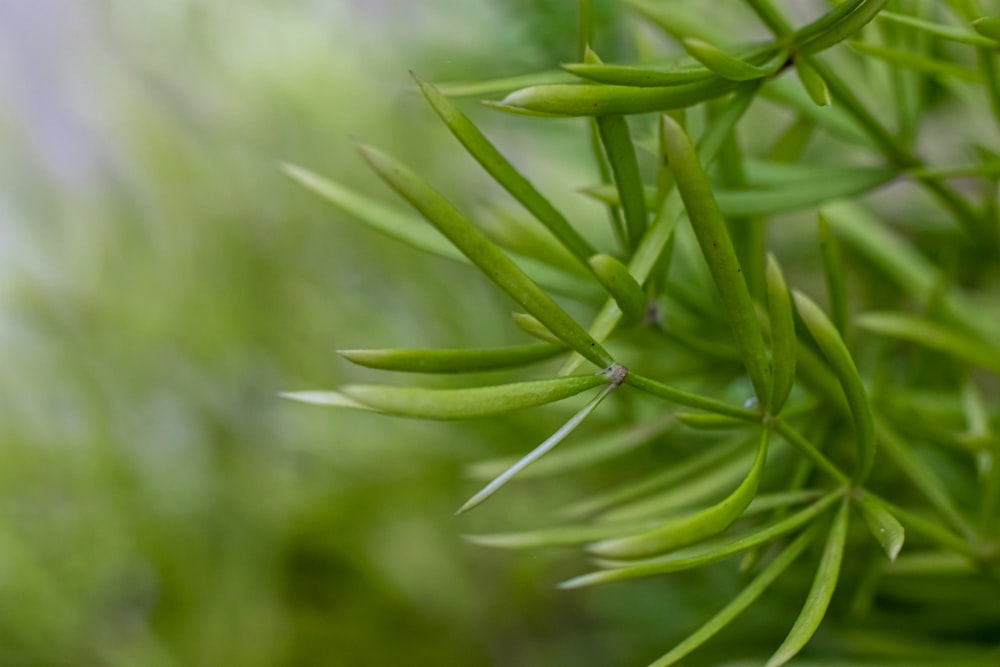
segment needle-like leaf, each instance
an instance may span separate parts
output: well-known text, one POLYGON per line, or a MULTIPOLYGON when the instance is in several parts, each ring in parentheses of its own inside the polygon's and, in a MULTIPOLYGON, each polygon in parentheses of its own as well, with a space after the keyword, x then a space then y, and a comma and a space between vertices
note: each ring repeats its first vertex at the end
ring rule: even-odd
POLYGON ((857 455, 857 463, 853 478, 856 484, 861 484, 866 479, 874 462, 875 452, 874 425, 870 403, 865 389, 852 357, 836 328, 822 310, 811 300, 800 292, 794 290, 793 295, 797 309, 811 335, 820 348, 840 382, 846 397, 853 417, 857 455))
POLYGON ((426 373, 471 373, 518 367, 546 360, 566 351, 564 347, 548 344, 534 344, 513 347, 466 349, 367 349, 337 350, 338 354, 354 364, 381 370, 426 373))
POLYGON ((346 385, 333 392, 290 392, 283 395, 289 398, 306 402, 343 407, 359 408, 402 417, 443 420, 468 419, 499 415, 515 410, 546 404, 564 399, 608 381, 602 374, 594 374, 492 386, 460 389, 438 389, 369 385, 346 385))
POLYGON ((769 413, 775 416, 779 414, 792 389, 796 371, 796 336, 790 296, 781 269, 773 255, 767 257, 766 280, 770 326, 773 374, 773 384, 769 406, 769 413))
POLYGON ((613 362, 611 356, 584 329, 529 278, 480 231, 467 220, 440 194, 409 169, 387 155, 373 148, 363 145, 358 147, 361 154, 381 178, 409 202, 444 235, 490 279, 569 346, 600 367, 609 367, 613 362))
POLYGON ((764 428, 754 462, 746 478, 732 494, 715 505, 690 515, 667 521, 654 529, 637 534, 596 543, 588 549, 597 556, 613 558, 635 558, 665 552, 694 543, 720 532, 726 528, 742 514, 755 495, 766 458, 769 430, 764 428))
POLYGON ((752 581, 721 610, 701 627, 666 654, 652 663, 648 667, 667 667, 674 664, 706 642, 725 627, 756 600, 802 553, 815 537, 815 530, 808 530, 800 535, 783 551, 752 581))
POLYGON ((779 667, 789 661, 802 649, 815 633, 825 614, 837 585, 847 533, 849 514, 849 503, 845 498, 834 520, 811 588, 802 611, 783 643, 765 665, 768 667, 779 667))
POLYGON ((682 128, 665 115, 663 119, 665 145, 671 168, 697 239, 726 309, 731 327, 750 379, 761 403, 767 403, 771 380, 771 369, 763 338, 746 282, 726 227, 726 222, 717 204, 707 177, 690 140, 682 128))
POLYGON ((473 496, 457 510, 456 514, 461 514, 470 510, 483 502, 495 493, 520 472, 547 453, 566 438, 570 434, 597 408, 604 398, 620 385, 620 381, 616 380, 600 391, 586 406, 573 416, 551 436, 529 453, 493 480, 473 496))

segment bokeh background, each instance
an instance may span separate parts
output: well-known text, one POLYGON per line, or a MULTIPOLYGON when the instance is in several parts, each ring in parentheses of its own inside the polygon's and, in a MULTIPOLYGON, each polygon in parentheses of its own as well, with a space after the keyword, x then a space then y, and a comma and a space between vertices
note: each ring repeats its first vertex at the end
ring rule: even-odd
MULTIPOLYGON (((578 556, 492 553, 462 542, 461 533, 529 524, 539 494, 569 497, 584 480, 523 487, 480 515, 457 520, 451 513, 477 487, 460 473, 470 460, 535 446, 567 408, 469 424, 415 423, 293 405, 276 397, 281 390, 328 387, 365 377, 333 353, 342 347, 496 344, 524 341, 508 320, 511 304, 471 270, 419 254, 362 228, 282 176, 279 161, 295 162, 370 193, 388 194, 362 167, 349 142, 352 136, 391 150, 464 206, 475 207, 486 181, 412 90, 408 68, 438 80, 514 74, 572 59, 576 33, 575 2, 489 0, 0 0, 0 665, 11 667, 130 666, 598 665, 643 663, 684 633, 674 622, 685 601, 661 583, 574 594, 558 593, 552 585, 583 567, 578 556)), ((556 198, 576 202, 571 189, 595 178, 572 152, 586 150, 575 125, 539 130, 473 109, 508 152, 534 151, 537 180, 556 198)), ((597 3, 613 31, 614 3, 597 3)))

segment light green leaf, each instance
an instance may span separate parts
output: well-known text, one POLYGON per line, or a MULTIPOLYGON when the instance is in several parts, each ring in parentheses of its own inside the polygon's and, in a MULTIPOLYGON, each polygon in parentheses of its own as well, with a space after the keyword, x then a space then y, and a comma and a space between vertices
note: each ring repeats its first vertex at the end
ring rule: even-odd
POLYGON ((596 540, 610 538, 635 530, 650 522, 634 523, 619 524, 601 524, 563 525, 535 530, 518 532, 462 536, 468 541, 480 546, 503 549, 528 549, 573 546, 596 540))
POLYGON ((905 537, 905 531, 902 525, 881 502, 866 493, 859 498, 858 505, 865 523, 882 547, 890 561, 895 561, 903 545, 905 537))
POLYGON ((842 495, 842 491, 834 491, 801 511, 784 518, 772 522, 765 527, 750 534, 734 539, 703 545, 675 552, 667 556, 630 563, 616 561, 620 566, 579 576, 559 584, 560 588, 569 589, 635 578, 676 572, 704 566, 772 541, 808 524, 821 514, 842 495))
POLYGON ((977 33, 996 42, 1000 42, 1000 17, 982 17, 973 21, 972 24, 977 33))
POLYGON ((669 117, 663 116, 665 146, 670 166, 693 229, 725 307, 734 336, 749 376, 761 404, 767 403, 771 380, 771 369, 763 338, 746 282, 727 229, 725 220, 713 195, 711 187, 693 146, 684 130, 669 117))
POLYGON ((932 21, 925 20, 918 17, 886 11, 882 11, 878 16, 879 21, 907 27, 933 36, 952 41, 979 47, 995 47, 996 43, 984 36, 979 35, 966 29, 955 27, 932 21))
MULTIPOLYGON (((304 168, 289 164, 283 164, 282 169, 290 177, 301 185, 325 199, 360 222, 380 233, 418 250, 468 264, 472 263, 434 228, 414 216, 398 211, 342 185, 321 176, 304 168)), ((535 275, 539 281, 554 291, 578 298, 587 297, 592 285, 528 259, 521 259, 518 265, 535 275)))
POLYGON ((565 343, 598 366, 607 367, 613 363, 611 356, 567 313, 544 292, 494 244, 479 230, 466 219, 439 193, 428 185, 412 171, 384 153, 367 146, 359 146, 360 153, 381 178, 413 206, 444 235, 489 278, 565 343))
POLYGON ((327 200, 348 214, 383 234, 417 249, 451 259, 466 262, 466 258, 449 243, 437 230, 422 223, 419 219, 386 206, 375 200, 299 166, 282 163, 281 168, 290 177, 301 185, 327 200))
POLYGON ((625 220, 626 242, 630 253, 635 249, 646 230, 648 214, 643 189, 643 185, 633 144, 625 117, 618 115, 603 115, 596 118, 599 133, 619 194, 625 220))
MULTIPOLYGON (((564 399, 608 381, 600 374, 595 374, 483 387, 456 389, 438 389, 368 385, 347 385, 339 389, 338 393, 364 408, 392 415, 415 418, 445 420, 467 419, 499 415, 515 410, 546 404, 564 399)), ((300 392, 288 396, 302 400, 300 392)), ((340 403, 330 403, 346 407, 356 407, 340 403)))
POLYGON ((774 49, 765 65, 756 65, 729 54, 706 41, 695 38, 686 38, 681 41, 682 45, 689 54, 714 73, 726 79, 734 81, 745 81, 762 78, 775 73, 781 68, 787 58, 787 54, 774 49))
POLYGON ((773 384, 769 406, 769 411, 772 416, 778 416, 793 387, 796 370, 796 336, 790 296, 781 269, 773 255, 767 254, 766 281, 768 300, 768 309, 770 325, 773 374, 773 384))
POLYGON ((568 83, 575 81, 574 77, 558 69, 480 81, 459 81, 440 84, 436 87, 440 93, 452 98, 480 98, 500 94, 505 94, 518 89, 538 85, 546 85, 568 83))
POLYGON ((814 54, 827 49, 849 38, 875 18, 888 0, 862 0, 858 3, 852 0, 844 3, 831 11, 829 15, 837 14, 834 20, 820 30, 815 28, 825 17, 804 28, 796 34, 795 41, 798 46, 797 52, 804 55, 814 54), (810 39, 802 39, 806 31, 816 35, 810 39))
POLYGON ((629 374, 626 383, 635 388, 673 403, 696 409, 732 417, 750 422, 758 422, 762 419, 760 413, 746 408, 736 407, 712 398, 702 396, 674 388, 654 380, 638 375, 634 372, 629 374))
POLYGON ((911 69, 933 77, 944 79, 951 79, 981 84, 986 83, 986 79, 978 70, 956 64, 950 61, 936 59, 911 52, 859 41, 850 42, 850 47, 858 53, 885 61, 896 67, 911 69))
POLYGON ((834 325, 841 335, 846 335, 847 330, 848 312, 846 279, 837 238, 831 234, 828 221, 822 213, 818 217, 818 233, 821 261, 831 309, 831 318, 834 325))
POLYGON ((308 390, 306 391, 282 392, 278 396, 301 402, 310 404, 334 407, 341 407, 354 409, 374 411, 374 409, 355 400, 337 391, 323 390, 308 390))
POLYGON ((718 77, 668 87, 645 88, 611 85, 549 85, 528 87, 511 93, 498 104, 492 106, 497 109, 517 112, 522 111, 561 116, 587 116, 626 115, 683 108, 717 97, 738 89, 741 84, 718 77))
MULTIPOLYGON (((672 428, 676 422, 673 415, 659 415, 655 418, 624 429, 592 437, 586 441, 555 452, 528 468, 521 474, 521 478, 551 476, 579 469, 626 454, 644 445, 672 428)), ((518 459, 509 457, 502 457, 480 461, 466 466, 465 472, 468 477, 475 479, 490 479, 500 474, 518 459)))
POLYGON ((717 444, 664 470, 638 480, 630 480, 625 484, 575 502, 559 510, 558 515, 575 518, 603 513, 600 518, 614 524, 624 519, 615 512, 635 514, 633 505, 621 506, 637 499, 643 503, 648 494, 667 488, 676 491, 676 498, 668 510, 678 507, 686 507, 716 494, 715 484, 710 477, 723 478, 728 486, 742 477, 749 461, 739 454, 747 443, 744 438, 717 444), (732 466, 735 471, 731 477, 725 469, 732 466))
POLYGON ((821 560, 803 609, 785 640, 766 664, 766 667, 779 667, 795 656, 806 644, 817 630, 825 614, 837 585, 846 539, 849 515, 849 503, 845 498, 835 518, 822 555, 821 560))
POLYGON ((822 107, 831 107, 831 99, 830 92, 825 82, 819 73, 812 67, 807 58, 800 57, 795 59, 796 73, 805 90, 816 105, 822 107))
POLYGON ((782 552, 745 588, 738 594, 721 610, 695 632, 662 657, 652 663, 648 667, 667 667, 674 664, 706 642, 726 626, 748 607, 799 557, 815 536, 815 530, 810 530, 801 534, 782 552))
POLYGON ((381 370, 426 373, 462 373, 481 372, 522 366, 546 360, 566 351, 563 347, 546 344, 536 344, 512 347, 465 349, 371 349, 337 350, 338 354, 354 364, 381 370))
POLYGON ((748 427, 750 423, 744 420, 738 419, 728 416, 711 413, 694 413, 680 412, 675 415, 678 421, 687 427, 700 430, 725 430, 748 427))
POLYGON ((456 515, 469 511, 483 502, 494 494, 520 472, 539 459, 561 442, 579 426, 599 405, 607 395, 620 386, 622 373, 628 372, 622 367, 616 366, 608 373, 615 378, 580 411, 574 415, 550 437, 494 479, 459 508, 456 515))
POLYGON ((440 118, 467 150, 497 182, 529 211, 582 263, 596 251, 570 224, 562 214, 507 160, 473 123, 470 119, 432 85, 413 75, 424 95, 440 118))
POLYGON ((819 307, 805 295, 796 290, 793 294, 797 309, 807 328, 826 358, 841 384, 853 417, 857 455, 857 464, 853 477, 854 483, 861 484, 869 474, 875 457, 875 448, 874 425, 871 408, 865 388, 850 353, 833 324, 819 307))
MULTIPOLYGON (((679 195, 673 190, 665 199, 629 264, 629 271, 641 285, 646 283, 671 241, 676 225, 683 213, 679 195)), ((698 156, 704 165, 709 165, 715 160, 722 145, 753 100, 759 86, 752 84, 738 93, 722 108, 712 124, 698 142, 698 156)), ((621 319, 622 313, 613 300, 608 300, 590 328, 590 333, 598 340, 603 341, 613 332, 621 319)), ((583 359, 578 355, 573 355, 560 370, 560 375, 570 374, 577 370, 583 359)))
POLYGON ((589 547, 589 551, 600 557, 623 558, 640 557, 668 551, 697 542, 720 532, 726 528, 742 514, 755 495, 766 457, 769 429, 764 429, 753 465, 746 478, 732 494, 715 505, 690 515, 666 521, 654 529, 633 535, 599 542, 589 547))
POLYGON ((715 76, 711 71, 696 63, 695 66, 667 66, 656 67, 652 66, 618 65, 599 63, 572 63, 561 66, 567 71, 580 78, 604 84, 635 87, 664 87, 710 79, 715 76))
POLYGON ((551 332, 536 318, 528 314, 515 311, 511 313, 512 319, 515 325, 524 332, 534 337, 544 341, 560 345, 565 345, 562 341, 551 332))
POLYGON ((647 304, 647 299, 641 287, 625 266, 615 258, 606 254, 592 256, 588 261, 594 274, 618 305, 627 321, 638 322, 644 318, 647 304))
MULTIPOLYGON (((798 176, 773 185, 735 190, 715 190, 714 195, 717 203, 724 216, 741 217, 764 215, 775 215, 818 207, 838 199, 851 198, 863 195, 893 180, 896 176, 896 172, 881 168, 835 169, 817 170, 813 175, 808 168, 803 168, 798 176)), ((605 185, 582 188, 581 193, 608 204, 618 204, 620 200, 616 189, 605 185)), ((655 191, 651 186, 644 189, 647 204, 654 200, 655 191)))
POLYGON ((869 312, 858 317, 858 326, 872 332, 916 343, 949 355, 967 363, 987 369, 995 373, 1000 373, 1000 350, 989 343, 972 337, 954 328, 939 324, 918 316, 903 313, 885 312, 869 312))

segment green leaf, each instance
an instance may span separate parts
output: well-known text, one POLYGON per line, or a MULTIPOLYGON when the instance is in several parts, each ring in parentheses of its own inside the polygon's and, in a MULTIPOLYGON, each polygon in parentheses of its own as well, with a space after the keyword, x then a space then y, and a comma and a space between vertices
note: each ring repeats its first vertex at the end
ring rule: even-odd
POLYGON ((733 406, 713 398, 698 395, 666 385, 662 383, 636 374, 632 371, 626 380, 627 384, 640 390, 673 403, 696 409, 728 416, 751 422, 758 422, 762 419, 760 413, 750 409, 733 406))
POLYGON ((290 164, 282 164, 281 169, 290 177, 304 187, 332 203, 340 209, 379 232, 416 249, 463 262, 469 261, 449 243, 437 230, 422 223, 419 219, 391 208, 304 168, 290 164))
POLYGON ((833 324, 843 337, 847 330, 848 312, 846 279, 837 238, 831 234, 828 221, 822 214, 818 215, 818 232, 820 252, 824 277, 831 307, 833 324))
MULTIPOLYGON (((595 374, 483 387, 455 389, 438 389, 368 385, 345 385, 332 394, 347 398, 348 403, 334 397, 326 404, 344 407, 358 407, 397 416, 443 420, 468 419, 499 415, 515 410, 546 404, 564 399, 608 381, 602 374, 595 374)), ((284 395, 290 398, 318 403, 325 397, 319 392, 294 392, 284 395)))
POLYGON ((1000 373, 1000 350, 989 343, 972 337, 954 328, 936 323, 921 317, 903 313, 885 312, 869 312, 858 317, 858 326, 872 332, 912 342, 946 354, 973 365, 978 366, 996 373, 1000 373))
POLYGON ((278 396, 301 402, 316 405, 374 411, 374 409, 351 398, 337 391, 321 390, 309 390, 305 391, 283 392, 278 396))
POLYGON ((882 547, 890 561, 895 561, 903 545, 905 537, 905 531, 902 525, 881 502, 874 498, 869 494, 865 493, 858 499, 858 506, 866 524, 873 535, 882 547))
POLYGON ((511 313, 512 319, 515 325, 524 332, 534 337, 544 341, 560 345, 565 345, 562 341, 551 332, 536 318, 528 314, 515 311, 511 313))
POLYGON ((642 524, 626 523, 624 524, 603 524, 563 525, 535 530, 518 532, 462 536, 467 540, 479 546, 504 549, 526 549, 573 546, 596 540, 618 536, 633 530, 642 524))
MULTIPOLYGON (((880 168, 836 169, 817 170, 813 175, 807 167, 797 177, 761 187, 733 190, 715 190, 714 195, 717 203, 724 216, 743 217, 763 215, 775 215, 818 207, 838 199, 851 198, 865 194, 893 180, 897 174, 891 170, 880 168)), ((597 200, 611 204, 619 204, 619 196, 614 188, 602 185, 583 188, 581 192, 597 200)), ((644 192, 648 202, 652 202, 655 195, 654 188, 647 187, 644 192)))
POLYGON ((781 269, 773 255, 768 254, 766 272, 766 281, 768 300, 768 310, 770 323, 773 375, 773 383, 768 412, 775 417, 779 414, 792 389, 796 371, 796 336, 790 296, 781 269))
POLYGON ((560 588, 569 589, 641 577, 670 573, 701 567, 719 561, 782 537, 808 524, 825 511, 842 495, 842 491, 835 491, 796 513, 771 523, 765 527, 748 535, 718 543, 702 545, 662 557, 649 559, 579 576, 559 584, 560 588))
POLYGON ((621 204, 624 214, 627 246, 630 252, 635 249, 646 230, 648 214, 643 189, 643 185, 634 148, 626 119, 619 115, 603 115, 596 118, 599 133, 620 197, 621 204))
POLYGON ((946 25, 937 22, 929 21, 913 16, 886 11, 882 11, 877 17, 881 22, 904 26, 933 36, 952 41, 979 47, 995 47, 996 43, 985 36, 981 36, 965 29, 946 25))
POLYGON ((638 480, 629 480, 626 484, 575 502, 559 511, 559 515, 574 518, 603 513, 601 518, 613 523, 621 521, 622 517, 613 514, 621 510, 629 514, 635 514, 633 505, 621 506, 639 498, 642 503, 647 494, 668 488, 676 492, 677 498, 670 508, 688 506, 716 493, 715 481, 708 479, 714 476, 728 485, 742 477, 749 461, 740 454, 746 443, 745 439, 741 438, 715 445, 664 470, 638 480), (733 467, 736 472, 730 477, 728 471, 718 472, 726 467, 733 467))
POLYGON ((973 21, 972 25, 976 32, 985 37, 996 42, 1000 42, 1000 17, 982 17, 973 21))
POLYGON ((627 321, 634 322, 642 321, 645 315, 647 303, 646 297, 641 287, 625 266, 615 258, 606 254, 592 256, 588 261, 594 274, 618 305, 627 321))
POLYGON ((738 419, 728 416, 711 413, 690 413, 680 412, 675 415, 678 421, 687 427, 700 430, 725 430, 748 427, 750 423, 744 420, 738 419))
POLYGON ((830 92, 825 81, 821 76, 810 64, 807 58, 801 57, 795 59, 796 73, 805 90, 816 105, 822 107, 831 107, 831 102, 830 92))
POLYGON ((986 79, 978 70, 958 65, 953 62, 931 58, 915 53, 858 41, 850 42, 850 47, 858 53, 885 61, 896 67, 915 70, 929 76, 944 79, 951 79, 981 84, 986 83, 986 79))
MULTIPOLYGON (((549 476, 565 473, 596 464, 628 453, 644 445, 672 428, 677 420, 669 413, 627 428, 599 435, 568 448, 564 448, 544 458, 523 472, 521 478, 549 476)), ((467 476, 474 479, 490 479, 500 474, 518 459, 509 457, 501 457, 484 460, 469 465, 464 469, 467 476)))
MULTIPOLYGON (((885 452, 893 462, 921 493, 942 517, 967 539, 971 539, 975 535, 975 531, 959 509, 945 484, 931 466, 924 460, 916 455, 912 447, 899 436, 890 426, 880 419, 878 423, 878 437, 885 452)), ((895 511, 905 523, 909 520, 899 513, 899 507, 895 511)), ((917 531, 918 527, 909 522, 910 527, 917 531)), ((937 531, 945 529, 938 526, 937 531)))
MULTIPOLYGON (((406 214, 386 206, 375 200, 308 170, 291 164, 283 164, 282 169, 290 177, 301 185, 325 199, 360 222, 382 234, 418 250, 468 264, 472 263, 434 228, 427 225, 417 217, 406 214)), ((591 285, 524 258, 519 265, 536 275, 538 280, 554 291, 575 297, 586 297, 591 285)))
POLYGON ((444 235, 489 278, 565 343, 598 366, 607 367, 613 363, 611 356, 568 314, 545 293, 509 258, 479 230, 466 219, 441 195, 405 166, 382 152, 367 146, 359 146, 360 153, 381 178, 413 206, 444 235))
POLYGON ((713 34, 700 15, 687 3, 674 2, 667 5, 660 3, 643 0, 624 0, 625 6, 648 21, 661 29, 667 34, 679 41, 685 38, 694 37, 707 41, 711 41, 713 34))
POLYGON ((805 295, 796 290, 793 294, 797 309, 807 328, 826 358, 844 390, 853 417, 857 455, 857 463, 853 477, 855 484, 863 483, 870 471, 875 458, 875 448, 874 425, 871 408, 865 388, 850 353, 837 330, 821 309, 805 295))
MULTIPOLYGON (((665 471, 663 477, 655 476, 642 481, 651 485, 655 481, 661 482, 662 491, 649 494, 649 486, 645 486, 648 492, 629 502, 622 503, 599 514, 598 519, 602 522, 616 522, 655 518, 662 522, 704 508, 706 503, 714 503, 732 493, 732 489, 745 479, 753 459, 753 452, 741 452, 733 457, 720 457, 720 463, 696 476, 681 479, 662 488, 662 480, 667 476, 665 471)), ((741 437, 740 444, 745 444, 746 437, 741 437)), ((630 556, 626 560, 635 560, 630 556)))
POLYGON ((881 10, 888 0, 850 0, 837 7, 824 17, 798 31, 794 40, 798 47, 795 52, 804 55, 814 54, 827 49, 850 37, 870 22, 881 10))
MULTIPOLYGON (((665 199, 629 264, 629 271, 641 285, 645 284, 660 261, 666 248, 668 248, 678 221, 683 213, 679 196, 674 189, 665 199)), ((715 160, 722 145, 751 103, 758 86, 751 84, 732 98, 723 108, 698 142, 698 155, 703 164, 709 165, 715 160)), ((603 341, 614 331, 623 315, 613 300, 607 303, 598 315, 590 329, 590 333, 598 340, 603 341)), ((561 375, 575 373, 583 359, 578 355, 573 355, 560 370, 561 375)))
POLYGON ((640 557, 668 551, 697 542, 722 531, 743 514, 755 495, 766 458, 769 430, 764 428, 753 465, 746 478, 732 494, 715 505, 690 515, 665 521, 654 529, 633 535, 599 542, 589 547, 589 551, 601 557, 622 558, 640 557))
MULTIPOLYGON (((459 508, 456 515, 469 511, 483 502, 494 494, 515 476, 550 451, 576 429, 599 405, 607 395, 621 384, 621 379, 616 378, 596 396, 581 410, 573 416, 551 436, 533 450, 494 479, 459 508)), ((626 373, 625 369, 616 365, 611 373, 626 373)))
POLYGON ((773 53, 765 65, 756 65, 729 54, 704 40, 693 38, 688 38, 681 41, 685 50, 693 57, 714 73, 726 79, 734 81, 746 81, 769 76, 780 70, 788 55, 775 49, 773 53))
POLYGON ((761 404, 767 403, 771 380, 771 370, 763 338, 747 285, 726 226, 726 222, 713 195, 711 187, 693 146, 684 130, 669 117, 663 116, 665 146, 671 168, 693 229, 725 307, 738 349, 761 404))
POLYGON ((470 154, 498 183, 529 211, 582 263, 597 251, 570 224, 566 218, 507 160, 473 123, 470 119, 432 85, 413 75, 422 92, 437 114, 470 154))
POLYGON ((463 373, 480 372, 524 366, 546 360, 566 351, 563 347, 546 344, 536 344, 511 347, 466 349, 371 349, 337 350, 338 354, 354 364, 381 370, 426 373, 463 373))
POLYGON ((528 87, 511 93, 498 104, 492 106, 497 109, 516 112, 521 111, 560 116, 587 116, 626 115, 683 108, 717 97, 738 89, 741 84, 718 77, 667 87, 650 88, 610 85, 548 85, 528 87))
POLYGON ((726 626, 748 607, 799 557, 815 536, 815 530, 810 530, 801 534, 782 552, 752 581, 721 610, 695 632, 662 657, 652 663, 649 667, 667 667, 674 664, 706 642, 726 626))
POLYGON ((618 65, 599 63, 569 63, 561 66, 568 72, 580 78, 603 84, 634 87, 664 87, 710 79, 715 76, 711 71, 699 65, 686 67, 665 65, 660 67, 629 65, 618 65))
POLYGON ((440 84, 436 87, 440 93, 452 98, 481 98, 492 95, 505 94, 518 89, 538 85, 546 85, 568 83, 575 81, 574 77, 558 69, 480 81, 469 82, 459 81, 440 84))
POLYGON ((849 515, 849 503, 845 498, 835 518, 822 555, 821 560, 803 609, 783 643, 768 661, 765 667, 779 667, 795 656, 806 644, 817 630, 825 614, 837 585, 846 540, 849 515))

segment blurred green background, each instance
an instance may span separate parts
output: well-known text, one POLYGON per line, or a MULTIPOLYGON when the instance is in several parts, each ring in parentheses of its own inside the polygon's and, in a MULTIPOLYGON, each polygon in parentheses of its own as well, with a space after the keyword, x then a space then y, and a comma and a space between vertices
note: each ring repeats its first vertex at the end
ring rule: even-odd
MULTIPOLYGON (((527 450, 541 440, 568 408, 468 424, 415 423, 293 405, 275 396, 281 390, 328 387, 366 377, 333 354, 340 347, 501 344, 524 340, 509 323, 511 304, 471 270, 421 255, 360 227, 283 177, 278 161, 295 162, 379 196, 387 193, 361 166, 348 141, 353 136, 392 151, 465 206, 475 206, 486 181, 412 91, 407 69, 441 80, 532 71, 573 57, 576 3, 468 0, 415 3, 404 0, 0 0, 0 587, 0 666, 390 665, 598 665, 640 663, 663 650, 686 629, 672 623, 682 602, 667 581, 568 595, 552 585, 583 566, 578 557, 493 553, 462 543, 461 532, 528 524, 540 493, 567 498, 574 488, 524 486, 478 516, 456 520, 451 514, 476 486, 461 477, 461 465, 486 455, 527 450)), ((575 124, 535 133, 538 125, 491 117, 491 132, 513 155, 544 140, 562 160, 586 149, 575 124)), ((593 178, 585 166, 546 170, 544 149, 536 179, 559 200, 593 178)))

